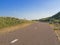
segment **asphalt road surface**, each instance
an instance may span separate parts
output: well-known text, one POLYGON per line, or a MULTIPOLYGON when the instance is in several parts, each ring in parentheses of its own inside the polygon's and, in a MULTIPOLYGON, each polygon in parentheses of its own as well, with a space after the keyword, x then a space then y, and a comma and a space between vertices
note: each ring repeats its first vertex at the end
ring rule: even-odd
POLYGON ((0 35, 0 45, 60 45, 55 33, 54 33, 53 29, 48 25, 50 24, 40 22, 36 22, 38 23, 35 23, 29 26, 22 29, 17 30, 13 32, 6 33, 2 35, 1 33, 0 35))

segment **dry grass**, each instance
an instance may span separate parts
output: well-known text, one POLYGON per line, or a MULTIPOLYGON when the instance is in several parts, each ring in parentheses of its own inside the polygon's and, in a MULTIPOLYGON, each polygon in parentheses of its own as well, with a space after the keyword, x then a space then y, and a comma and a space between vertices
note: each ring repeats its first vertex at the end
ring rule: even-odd
POLYGON ((1 34, 13 31, 23 28, 32 24, 33 23, 23 23, 25 24, 21 24, 14 26, 9 27, 1 29, 0 30, 0 34, 1 34))
POLYGON ((54 30, 58 38, 59 41, 60 39, 60 23, 59 25, 51 24, 50 25, 54 30))

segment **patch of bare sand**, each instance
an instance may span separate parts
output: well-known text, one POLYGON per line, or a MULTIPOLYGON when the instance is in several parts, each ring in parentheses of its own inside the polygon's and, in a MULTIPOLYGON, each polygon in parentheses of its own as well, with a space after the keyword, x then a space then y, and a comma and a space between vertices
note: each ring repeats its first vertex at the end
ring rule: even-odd
POLYGON ((33 23, 23 23, 25 24, 21 24, 14 26, 9 27, 1 29, 0 30, 0 34, 7 33, 8 32, 15 31, 15 30, 23 28, 32 24, 33 23))
POLYGON ((59 40, 60 40, 60 30, 55 30, 55 34, 56 33, 59 40))
POLYGON ((60 30, 54 30, 55 25, 54 24, 50 24, 51 27, 55 32, 57 36, 58 40, 60 40, 60 30))

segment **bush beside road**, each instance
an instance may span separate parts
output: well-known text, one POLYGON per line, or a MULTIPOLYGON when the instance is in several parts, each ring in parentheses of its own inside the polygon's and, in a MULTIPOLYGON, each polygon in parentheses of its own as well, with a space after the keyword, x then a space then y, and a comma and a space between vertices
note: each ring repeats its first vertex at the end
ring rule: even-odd
POLYGON ((16 30, 27 26, 33 23, 33 21, 31 21, 24 19, 20 19, 12 17, 0 17, 0 33, 4 32, 8 32, 16 30))

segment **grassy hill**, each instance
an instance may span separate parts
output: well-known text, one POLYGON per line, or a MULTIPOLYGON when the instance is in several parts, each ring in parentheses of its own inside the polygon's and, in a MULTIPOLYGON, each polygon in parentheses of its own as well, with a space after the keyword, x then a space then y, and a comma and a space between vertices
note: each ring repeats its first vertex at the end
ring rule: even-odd
POLYGON ((49 22, 47 23, 54 25, 54 30, 60 30, 60 12, 59 12, 54 15, 50 17, 40 19, 39 21, 45 22, 49 22))
POLYGON ((12 26, 20 24, 27 22, 28 22, 28 20, 20 19, 12 17, 0 17, 0 28, 2 28, 12 26))
POLYGON ((58 13, 52 16, 51 18, 55 19, 60 20, 60 12, 58 12, 58 13))
POLYGON ((45 18, 38 20, 40 21, 47 22, 51 22, 56 23, 56 22, 60 23, 60 12, 58 12, 58 13, 50 17, 45 18))

